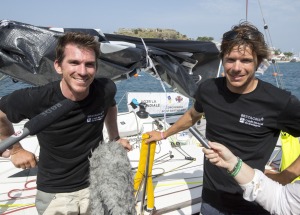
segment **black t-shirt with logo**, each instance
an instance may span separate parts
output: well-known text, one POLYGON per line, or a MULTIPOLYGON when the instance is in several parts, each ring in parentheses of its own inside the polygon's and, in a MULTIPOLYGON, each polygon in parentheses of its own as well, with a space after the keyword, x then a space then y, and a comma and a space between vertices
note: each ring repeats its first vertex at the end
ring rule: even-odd
MULTIPOLYGON (((108 79, 102 78, 94 80, 90 87, 90 91, 88 97, 81 101, 75 103, 79 104, 70 112, 66 114, 47 128, 40 132, 37 136, 40 146, 40 150, 37 179, 37 189, 50 193, 73 192, 88 187, 89 169, 89 162, 88 158, 91 154, 92 150, 96 148, 101 140, 103 140, 102 130, 105 116, 109 107, 116 105, 115 99, 116 89, 115 83, 108 79)), ((42 86, 18 90, 7 96, 4 96, 0 101, 0 108, 7 116, 10 121, 16 123, 26 118, 30 119, 59 102, 65 99, 60 90, 59 81, 42 86)))
MULTIPOLYGON (((278 139, 281 130, 286 131, 295 136, 300 136, 300 104, 299 100, 288 92, 280 89, 268 83, 258 80, 258 84, 255 90, 246 94, 236 94, 231 92, 226 86, 226 78, 222 78, 210 79, 202 83, 199 87, 195 95, 195 102, 194 107, 196 111, 205 113, 206 121, 206 133, 207 139, 221 143, 228 147, 233 153, 241 158, 246 163, 252 167, 263 171, 265 166, 273 151, 278 139)), ((226 170, 213 165, 208 161, 204 159, 204 180, 202 197, 204 201, 217 208, 230 213, 257 214, 265 211, 254 202, 248 202, 242 198, 242 190, 232 177, 230 177, 226 170)))

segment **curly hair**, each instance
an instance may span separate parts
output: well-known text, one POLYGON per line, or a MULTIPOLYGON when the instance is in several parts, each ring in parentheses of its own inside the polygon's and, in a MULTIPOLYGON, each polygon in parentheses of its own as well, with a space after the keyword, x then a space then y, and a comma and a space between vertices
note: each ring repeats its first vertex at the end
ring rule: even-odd
POLYGON ((220 50, 220 57, 222 60, 224 56, 232 51, 234 47, 238 46, 238 48, 243 47, 249 47, 252 51, 252 52, 256 54, 258 66, 263 60, 263 59, 267 59, 269 55, 269 48, 264 39, 264 35, 253 25, 246 21, 236 25, 234 25, 230 31, 224 33, 223 36, 221 45, 220 50))

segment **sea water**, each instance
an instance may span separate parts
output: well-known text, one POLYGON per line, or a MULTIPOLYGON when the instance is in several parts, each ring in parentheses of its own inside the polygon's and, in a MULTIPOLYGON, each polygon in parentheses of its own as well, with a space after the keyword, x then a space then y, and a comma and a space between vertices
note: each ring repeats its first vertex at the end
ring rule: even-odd
POLYGON ((292 63, 293 62, 289 63, 279 63, 274 66, 270 66, 265 72, 263 75, 260 75, 257 77, 276 86, 287 90, 300 99, 300 62, 296 62, 292 63))
MULTIPOLYGON (((159 79, 154 77, 146 72, 142 72, 136 77, 132 77, 129 79, 118 82, 116 82, 118 92, 117 90, 116 101, 120 112, 128 111, 127 104, 128 106, 127 96, 127 92, 172 92, 173 90, 159 79)), ((279 63, 275 65, 271 65, 262 75, 257 75, 258 78, 265 81, 270 83, 278 87, 283 88, 289 91, 293 94, 300 99, 300 62, 296 62, 294 63, 279 63)), ((26 87, 30 87, 31 85, 20 82, 17 82, 8 77, 5 77, 0 80, 0 97, 1 97, 14 91, 15 90, 26 87)), ((190 105, 193 104, 191 100, 190 105)))

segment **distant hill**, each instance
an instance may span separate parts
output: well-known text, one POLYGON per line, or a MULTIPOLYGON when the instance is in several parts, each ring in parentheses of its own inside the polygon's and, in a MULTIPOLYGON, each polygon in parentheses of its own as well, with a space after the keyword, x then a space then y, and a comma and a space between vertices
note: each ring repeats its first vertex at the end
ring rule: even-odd
POLYGON ((131 36, 135 37, 146 38, 152 38, 169 39, 188 40, 192 40, 186 36, 180 33, 175 30, 171 29, 150 28, 121 28, 116 32, 114 32, 114 34, 131 36))

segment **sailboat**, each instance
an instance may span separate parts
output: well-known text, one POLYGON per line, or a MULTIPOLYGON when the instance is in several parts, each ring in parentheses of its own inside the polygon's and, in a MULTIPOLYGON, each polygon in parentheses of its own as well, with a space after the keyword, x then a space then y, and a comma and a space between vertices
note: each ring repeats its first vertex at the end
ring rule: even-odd
MULTIPOLYGON (((104 34, 98 29, 64 29, 40 27, 3 19, 0 23, 0 56, 4 63, 0 67, 0 72, 10 76, 16 80, 21 80, 37 86, 59 79, 53 68, 54 48, 57 37, 67 31, 85 31, 97 37, 101 43, 101 55, 99 59, 99 67, 104 69, 96 76, 104 76, 116 81, 127 79, 144 70, 168 84, 176 91, 187 97, 192 97, 199 84, 208 78, 217 77, 220 65, 218 56, 219 52, 216 44, 210 42, 165 40, 155 39, 145 39, 116 35, 104 34), (16 37, 23 37, 22 43, 14 43, 16 37), (24 49, 24 45, 35 44, 31 49, 24 49), (45 74, 43 70, 51 72, 45 74)), ((137 210, 139 214, 195 214, 200 212, 203 174, 203 161, 202 144, 193 133, 186 131, 157 143, 152 175, 154 187, 155 210, 149 211, 145 210, 145 203, 148 196, 137 197, 137 210)), ((0 183, 1 194, 0 199, 1 205, 0 214, 37 214, 34 206, 36 187, 35 182, 37 169, 21 170, 14 167, 8 159, 1 158, 0 183)), ((142 133, 156 129, 167 129, 169 125, 163 118, 137 117, 139 113, 134 112, 120 113, 118 117, 120 124, 135 119, 133 128, 139 128, 132 131, 132 126, 128 126, 131 130, 124 130, 123 137, 128 138, 134 149, 128 155, 133 171, 136 172, 139 162, 142 137, 142 133), (134 116, 122 120, 124 116, 134 116)), ((24 148, 39 155, 39 148, 36 137, 29 135, 20 140, 24 148)), ((196 127, 204 137, 205 131, 205 118, 196 127)), ((27 121, 23 121, 14 125, 16 131, 22 131, 27 121)), ((279 162, 275 157, 270 165, 279 162)))

